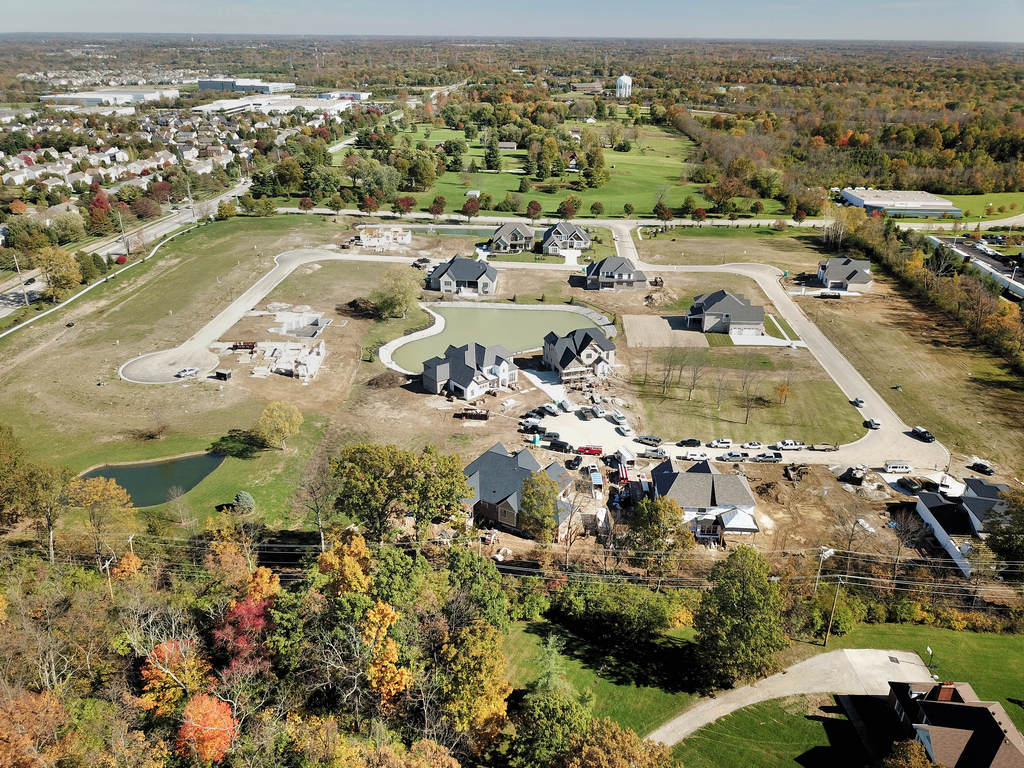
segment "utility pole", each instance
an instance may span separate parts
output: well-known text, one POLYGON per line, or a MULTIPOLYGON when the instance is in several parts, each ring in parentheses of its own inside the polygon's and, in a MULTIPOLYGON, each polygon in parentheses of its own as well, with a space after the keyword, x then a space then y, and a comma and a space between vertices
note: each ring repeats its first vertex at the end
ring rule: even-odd
POLYGON ((827 647, 827 643, 829 638, 839 595, 840 589, 843 585, 843 577, 839 576, 836 586, 836 590, 827 628, 823 644, 823 647, 827 647))
POLYGON ((122 241, 124 244, 126 251, 126 255, 130 255, 130 245, 124 229, 122 216, 120 210, 117 211, 118 214, 119 224, 122 234, 122 241))
POLYGON ((20 268, 16 252, 15 253, 12 248, 12 252, 16 269, 23 293, 26 308, 29 304, 27 292, 20 268))
POLYGON ((819 558, 819 566, 817 572, 814 589, 814 594, 816 595, 821 574, 823 562, 835 553, 834 549, 827 549, 823 546, 820 551, 819 558))

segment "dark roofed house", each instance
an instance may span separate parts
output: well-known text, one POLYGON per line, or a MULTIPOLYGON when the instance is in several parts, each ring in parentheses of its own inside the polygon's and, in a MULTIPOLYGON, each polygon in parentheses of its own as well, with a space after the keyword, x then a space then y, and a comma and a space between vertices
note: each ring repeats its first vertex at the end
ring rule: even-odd
MULTIPOLYGON (((568 506, 566 499, 573 483, 570 475, 563 465, 555 462, 544 468, 529 450, 525 449, 511 455, 502 443, 498 443, 467 466, 464 470, 472 494, 467 503, 472 507, 474 519, 478 522, 483 519, 510 530, 518 531, 521 492, 523 483, 534 473, 545 472, 559 487, 560 514, 568 506)), ((553 518, 551 527, 553 532, 560 521, 553 518)))
POLYGON ((498 271, 485 262, 473 260, 457 254, 449 261, 436 267, 427 278, 428 289, 449 293, 477 293, 481 295, 490 295, 497 292, 498 271))
POLYGON ((940 544, 954 560, 964 575, 969 576, 972 569, 972 553, 985 548, 984 540, 987 536, 985 529, 986 519, 1003 514, 1009 504, 999 496, 1008 491, 1010 487, 1004 484, 995 484, 979 478, 968 478, 964 481, 967 488, 962 497, 952 500, 938 493, 921 491, 918 495, 916 510, 940 544))
POLYGON ((515 222, 505 224, 498 228, 492 236, 491 249, 493 253, 517 253, 534 250, 535 234, 530 227, 522 223, 515 222))
POLYGON ((860 291, 869 289, 873 281, 873 277, 870 270, 870 261, 864 260, 856 260, 845 257, 835 257, 820 262, 817 277, 820 284, 828 290, 860 291))
POLYGON ((968 683, 952 682, 890 682, 888 703, 899 719, 905 733, 924 745, 930 761, 951 768, 1024 768, 1024 739, 1000 703, 981 701, 968 683))
POLYGON ((688 326, 697 328, 705 333, 724 333, 741 336, 759 336, 764 334, 764 311, 763 307, 753 305, 741 295, 729 293, 723 289, 713 292, 696 296, 686 314, 688 326))
POLYGON ((638 270, 630 260, 623 257, 613 256, 588 265, 586 272, 587 289, 611 290, 625 288, 645 287, 647 282, 646 276, 642 271, 638 270))
POLYGON ((440 394, 445 390, 462 399, 474 400, 490 391, 507 388, 518 381, 518 368, 513 361, 513 354, 500 345, 484 347, 474 342, 460 347, 449 346, 443 357, 435 357, 424 362, 422 381, 424 388, 433 394, 440 394))
POLYGON ((545 336, 542 357, 545 364, 552 369, 558 371, 561 383, 568 383, 608 377, 615 362, 616 346, 599 328, 585 328, 573 331, 565 336, 559 336, 554 332, 550 332, 545 336))
POLYGON ((719 539, 726 534, 743 534, 756 533, 760 530, 755 518, 756 500, 745 477, 731 474, 723 475, 708 461, 698 462, 685 471, 680 471, 672 459, 667 459, 653 469, 651 475, 655 497, 665 497, 675 500, 683 510, 697 539, 719 539))
POLYGON ((558 255, 564 250, 574 250, 583 251, 591 248, 591 237, 585 230, 569 222, 563 221, 551 227, 546 231, 542 240, 542 253, 552 255, 558 255))

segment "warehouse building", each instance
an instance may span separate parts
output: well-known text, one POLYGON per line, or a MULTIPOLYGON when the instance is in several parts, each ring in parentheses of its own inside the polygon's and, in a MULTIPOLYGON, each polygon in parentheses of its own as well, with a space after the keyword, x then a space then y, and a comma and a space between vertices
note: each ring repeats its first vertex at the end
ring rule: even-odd
POLYGON ((254 92, 268 94, 295 90, 295 83, 277 82, 264 82, 260 79, 218 78, 200 79, 198 83, 198 89, 203 90, 243 92, 254 92))
POLYGON ((918 217, 922 218, 933 217, 938 218, 944 216, 958 218, 962 217, 962 210, 958 208, 950 201, 927 192, 915 191, 880 190, 859 187, 842 189, 842 198, 847 204, 864 208, 868 214, 878 210, 890 217, 918 217))

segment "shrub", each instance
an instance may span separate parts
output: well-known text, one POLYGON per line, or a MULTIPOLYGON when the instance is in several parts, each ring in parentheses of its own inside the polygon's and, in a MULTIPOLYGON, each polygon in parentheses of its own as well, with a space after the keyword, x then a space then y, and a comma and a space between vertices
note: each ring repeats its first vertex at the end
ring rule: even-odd
POLYGON ((118 256, 115 260, 115 264, 122 265, 127 263, 127 256, 123 255, 120 255, 122 256, 118 256))
POLYGON ((256 506, 254 498, 247 491, 239 491, 234 498, 233 504, 236 509, 244 513, 254 512, 256 506))

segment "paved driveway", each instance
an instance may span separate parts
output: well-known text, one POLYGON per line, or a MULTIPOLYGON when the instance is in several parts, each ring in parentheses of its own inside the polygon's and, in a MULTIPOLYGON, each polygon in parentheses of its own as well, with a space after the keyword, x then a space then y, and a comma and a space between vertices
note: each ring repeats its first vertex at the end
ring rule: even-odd
POLYGON ((703 699, 686 711, 649 734, 648 740, 674 745, 702 727, 738 709, 767 700, 798 694, 817 693, 833 693, 855 695, 885 695, 888 691, 888 681, 916 682, 932 680, 930 672, 915 652, 863 649, 828 652, 801 662, 780 673, 748 686, 727 691, 711 698, 703 699))

